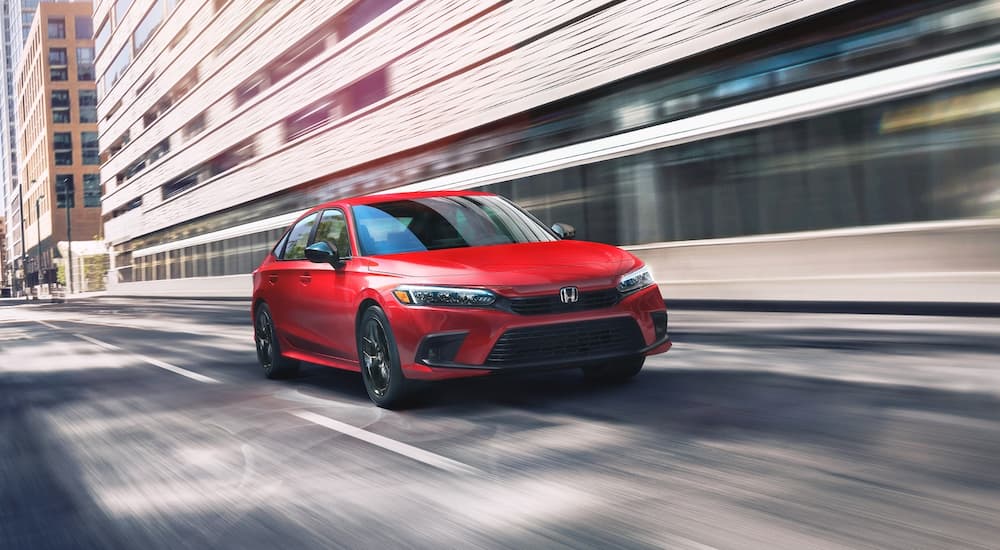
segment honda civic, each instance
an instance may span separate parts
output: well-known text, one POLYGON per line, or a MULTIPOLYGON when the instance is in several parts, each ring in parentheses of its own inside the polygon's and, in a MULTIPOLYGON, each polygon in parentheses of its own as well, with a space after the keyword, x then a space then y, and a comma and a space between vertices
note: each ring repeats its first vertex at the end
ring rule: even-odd
POLYGON ((580 368, 588 379, 619 382, 640 373, 646 356, 670 350, 666 307, 649 268, 631 253, 606 244, 573 240, 576 230, 563 222, 548 227, 506 198, 483 192, 425 192, 366 196, 330 202, 311 209, 294 222, 253 274, 252 314, 257 356, 267 378, 281 378, 296 373, 301 361, 360 372, 370 400, 380 407, 400 407, 418 381, 564 368, 580 368))

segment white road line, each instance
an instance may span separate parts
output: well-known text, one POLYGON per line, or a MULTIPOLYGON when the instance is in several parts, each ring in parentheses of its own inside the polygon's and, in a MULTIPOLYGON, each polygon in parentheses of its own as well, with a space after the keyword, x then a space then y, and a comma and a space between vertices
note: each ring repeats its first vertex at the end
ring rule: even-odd
MULTIPOLYGON (((183 329, 176 327, 152 326, 143 326, 121 322, 114 322, 98 321, 90 319, 85 320, 81 319, 69 319, 64 321, 68 323, 80 324, 118 328, 164 332, 194 334, 203 336, 207 332, 188 329, 183 329)), ((246 334, 229 334, 217 332, 213 335, 241 341, 250 341, 253 337, 252 331, 248 328, 246 334)))
MULTIPOLYGON (((179 367, 163 361, 138 354, 129 354, 149 364, 185 377, 204 383, 219 383, 219 381, 213 378, 179 367)), ((81 334, 73 333, 73 336, 108 350, 113 351, 122 351, 121 347, 81 334)))
POLYGON ((57 330, 62 330, 62 328, 42 320, 37 320, 35 321, 49 328, 57 330))
POLYGON ((135 356, 148 363, 161 368, 203 383, 219 383, 219 381, 215 379, 156 359, 140 355, 135 356))
POLYGON ((117 351, 121 350, 121 348, 112 344, 101 341, 88 336, 76 333, 73 333, 73 336, 86 341, 103 348, 109 350, 113 351, 117 351))
POLYGON ((291 414, 309 422, 316 424, 418 461, 443 470, 456 473, 473 474, 480 473, 478 469, 460 462, 427 451, 362 429, 309 411, 290 411, 291 414))

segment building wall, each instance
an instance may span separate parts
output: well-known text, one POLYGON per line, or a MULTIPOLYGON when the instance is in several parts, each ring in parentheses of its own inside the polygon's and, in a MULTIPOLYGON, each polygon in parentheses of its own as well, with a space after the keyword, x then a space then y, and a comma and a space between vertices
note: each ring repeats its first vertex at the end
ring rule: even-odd
MULTIPOLYGON (((114 86, 104 86, 100 106, 102 144, 113 144, 128 131, 129 143, 106 160, 101 173, 106 186, 103 209, 106 215, 142 198, 138 211, 106 221, 107 236, 114 244, 220 209, 235 206, 353 166, 424 144, 712 47, 834 6, 842 2, 810 1, 653 2, 637 0, 614 3, 590 1, 542 2, 400 2, 364 27, 342 38, 330 35, 325 52, 243 104, 237 104, 233 90, 250 75, 267 68, 282 51, 273 44, 291 44, 301 37, 322 34, 332 20, 335 29, 350 3, 317 0, 289 3, 234 0, 230 2, 178 3, 114 86), (327 123, 323 130, 288 141, 284 124, 289 117, 330 92, 347 87, 380 68, 388 75, 384 98, 327 123), (183 193, 164 198, 163 184, 251 138, 253 153, 236 167, 208 177, 183 193), (116 182, 116 177, 166 139, 170 152, 125 181, 116 182), (271 6, 224 50, 216 46, 263 6, 271 6), (200 114, 205 117, 204 131, 188 136, 179 129, 200 114), (153 110, 160 111, 148 128, 142 117, 153 110), (169 96, 170 107, 154 108, 169 96), (196 68, 197 78, 183 82, 196 68), (184 93, 170 94, 180 83, 184 93)), ((98 76, 102 77, 154 0, 135 0, 115 28, 107 47, 98 53, 98 76)), ((114 18, 114 3, 105 0, 95 7, 96 26, 114 18)))
POLYGON ((97 125, 92 110, 80 104, 82 95, 95 93, 94 81, 79 78, 87 73, 77 58, 79 48, 93 48, 93 41, 86 29, 91 13, 90 3, 41 3, 25 44, 24 54, 18 66, 15 81, 17 97, 20 181, 24 188, 26 246, 30 257, 37 257, 40 232, 43 268, 52 266, 55 253, 54 242, 67 240, 66 209, 58 204, 69 197, 60 185, 60 177, 72 176, 72 196, 71 221, 74 240, 91 240, 101 234, 100 208, 92 188, 90 206, 85 206, 86 175, 91 175, 99 187, 97 158, 92 158, 90 164, 84 164, 83 145, 85 132, 97 133, 97 125), (49 19, 64 21, 64 38, 49 37, 49 19), (71 147, 58 147, 66 156, 56 155, 55 134, 69 135, 71 147), (68 102, 67 122, 57 115, 66 113, 66 109, 56 104, 57 94, 63 94, 68 102), (65 50, 65 63, 53 53, 58 50, 65 50), (90 121, 81 120, 85 111, 90 112, 90 121))
POLYGON ((10 276, 10 271, 7 260, 7 245, 6 222, 4 217, 0 215, 0 287, 6 287, 11 284, 9 280, 10 276))

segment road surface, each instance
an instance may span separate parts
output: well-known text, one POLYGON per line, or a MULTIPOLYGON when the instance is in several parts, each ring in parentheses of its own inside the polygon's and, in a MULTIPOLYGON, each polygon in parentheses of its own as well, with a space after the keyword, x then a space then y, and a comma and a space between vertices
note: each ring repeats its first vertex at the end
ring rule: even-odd
POLYGON ((414 409, 391 413, 371 406, 358 375, 310 365, 291 381, 266 381, 256 363, 245 302, 103 299, 0 307, 0 548, 164 548, 650 548, 695 549, 798 548, 1000 548, 1000 323, 997 319, 677 311, 670 314, 674 350, 651 360, 636 380, 617 387, 591 387, 575 371, 441 383, 426 390, 414 409))

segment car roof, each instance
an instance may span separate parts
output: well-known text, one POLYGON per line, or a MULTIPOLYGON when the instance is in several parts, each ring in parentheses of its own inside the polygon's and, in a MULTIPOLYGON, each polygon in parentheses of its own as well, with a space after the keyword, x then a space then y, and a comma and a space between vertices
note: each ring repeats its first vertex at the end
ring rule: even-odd
POLYGON ((408 200, 424 198, 462 196, 495 196, 491 193, 478 191, 423 191, 421 192, 413 192, 358 196, 330 201, 316 206, 315 209, 320 209, 337 206, 350 206, 376 204, 401 200, 408 200))

